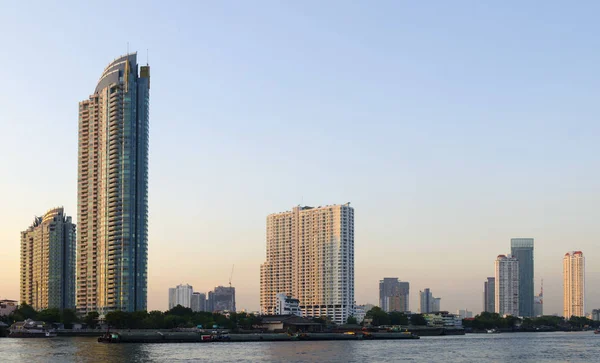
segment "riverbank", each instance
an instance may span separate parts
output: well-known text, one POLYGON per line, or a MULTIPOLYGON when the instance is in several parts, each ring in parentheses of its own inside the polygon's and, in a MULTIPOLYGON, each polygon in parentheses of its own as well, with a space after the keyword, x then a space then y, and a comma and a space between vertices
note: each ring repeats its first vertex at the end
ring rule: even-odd
POLYGON ((183 343, 196 342, 200 343, 223 342, 270 342, 293 341, 321 341, 352 340, 395 340, 418 339, 420 337, 407 332, 397 333, 361 333, 355 334, 333 333, 308 333, 296 334, 272 333, 240 334, 212 335, 195 332, 163 332, 156 331, 152 332, 115 332, 104 335, 97 340, 103 343, 183 343))

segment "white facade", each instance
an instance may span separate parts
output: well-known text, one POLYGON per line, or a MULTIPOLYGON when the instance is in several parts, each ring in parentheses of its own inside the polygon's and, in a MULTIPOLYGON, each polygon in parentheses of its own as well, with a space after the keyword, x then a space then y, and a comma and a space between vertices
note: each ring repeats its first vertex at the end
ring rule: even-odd
POLYGON ((585 308, 584 304, 585 294, 585 259, 581 251, 577 251, 565 254, 563 261, 563 303, 564 307, 563 316, 567 320, 572 316, 582 317, 585 316, 585 308))
POLYGON ((187 284, 183 285, 178 285, 176 288, 169 288, 169 310, 178 305, 181 305, 182 307, 191 308, 192 306, 191 302, 193 291, 193 287, 187 284))
POLYGON ((353 313, 354 318, 356 318, 358 324, 362 323, 366 315, 367 310, 365 306, 366 305, 359 305, 354 307, 354 315, 353 313))
POLYGON ((277 305, 277 294, 281 293, 298 298, 304 316, 309 317, 329 316, 335 323, 342 324, 353 314, 354 300, 354 209, 347 204, 313 208, 309 207, 296 207, 291 211, 269 215, 267 219, 267 232, 266 261, 261 266, 261 288, 260 292, 261 314, 275 314, 277 305))
POLYGON ((427 322, 427 326, 434 327, 449 327, 462 328, 462 318, 459 316, 454 314, 450 314, 446 312, 440 312, 433 314, 425 314, 423 315, 427 322))
POLYGON ((514 257, 510 255, 499 255, 495 262, 495 312, 502 316, 506 315, 519 316, 519 267, 518 260, 514 257))
POLYGON ((302 316, 302 312, 301 312, 299 300, 288 296, 284 293, 280 293, 276 295, 276 310, 275 315, 291 315, 302 316))

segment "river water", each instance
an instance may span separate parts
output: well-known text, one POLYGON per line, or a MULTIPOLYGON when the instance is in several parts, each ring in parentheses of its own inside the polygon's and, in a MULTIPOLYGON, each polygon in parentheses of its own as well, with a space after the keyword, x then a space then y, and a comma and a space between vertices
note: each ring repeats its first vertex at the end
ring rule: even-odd
POLYGON ((389 341, 353 341, 277 342, 221 343, 123 344, 98 344, 94 338, 70 338, 30 339, 0 338, 0 362, 53 362, 98 362, 102 363, 137 362, 252 362, 260 361, 275 362, 397 362, 401 361, 422 362, 572 362, 600 362, 600 335, 595 335, 591 332, 577 332, 569 333, 546 333, 471 334, 466 336, 424 337, 419 340, 389 341))

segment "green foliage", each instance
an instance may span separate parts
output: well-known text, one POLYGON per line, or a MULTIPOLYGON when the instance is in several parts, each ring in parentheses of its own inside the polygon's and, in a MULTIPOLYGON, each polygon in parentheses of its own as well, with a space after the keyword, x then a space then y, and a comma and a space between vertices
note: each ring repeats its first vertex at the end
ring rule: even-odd
POLYGON ((51 309, 47 309, 43 310, 38 313, 37 314, 36 320, 41 321, 43 321, 49 323, 57 323, 61 321, 61 314, 59 309, 53 308, 51 309))
POLYGON ((37 316, 37 312, 29 305, 23 302, 11 315, 11 320, 14 321, 22 321, 27 319, 31 319, 35 320, 37 316))
POLYGON ((393 325, 408 325, 409 321, 408 317, 403 313, 394 311, 389 313, 390 320, 390 324, 393 325))
POLYGON ((98 312, 90 312, 83 318, 83 322, 87 325, 88 328, 94 329, 97 325, 99 314, 98 312))
POLYGON ((349 316, 346 323, 349 324, 358 324, 357 319, 353 316, 349 316))
POLYGON ((79 320, 75 311, 71 309, 64 309, 60 314, 60 320, 64 325, 66 329, 71 329, 73 324, 79 322, 79 320))
POLYGON ((422 326, 427 325, 427 322, 425 318, 422 314, 412 314, 410 318, 410 324, 413 325, 418 326, 422 326))
POLYGON ((388 314, 379 307, 374 307, 366 313, 365 318, 368 319, 372 319, 372 323, 370 323, 374 326, 389 325, 390 323, 390 318, 388 314))

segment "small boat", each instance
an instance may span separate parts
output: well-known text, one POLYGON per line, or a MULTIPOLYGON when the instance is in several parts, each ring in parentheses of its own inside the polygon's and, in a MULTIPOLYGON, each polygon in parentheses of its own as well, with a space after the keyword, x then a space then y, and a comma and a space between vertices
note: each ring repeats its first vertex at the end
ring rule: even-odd
POLYGON ((594 334, 600 334, 600 330, 599 329, 595 329, 597 330, 594 330, 594 334))
POLYGON ((495 334, 500 333, 500 331, 496 329, 488 329, 487 332, 489 334, 495 334))

